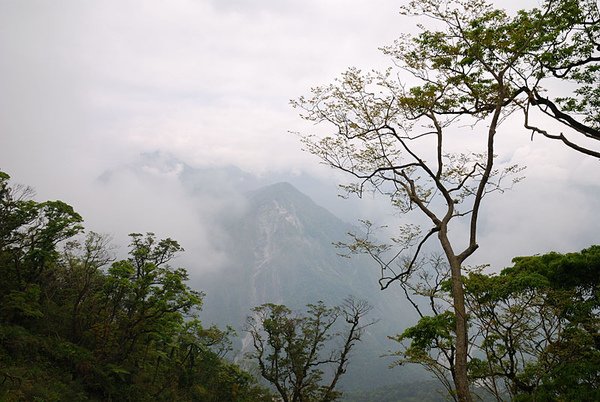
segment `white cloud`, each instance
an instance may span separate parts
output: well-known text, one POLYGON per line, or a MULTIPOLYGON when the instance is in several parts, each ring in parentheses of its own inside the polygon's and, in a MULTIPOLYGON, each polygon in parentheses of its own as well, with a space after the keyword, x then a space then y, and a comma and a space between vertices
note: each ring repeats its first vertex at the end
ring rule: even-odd
MULTIPOLYGON (((99 189, 93 181, 100 173, 135 161, 140 153, 159 150, 173 155, 194 166, 232 164, 256 173, 279 171, 303 171, 335 182, 340 176, 318 164, 314 158, 300 151, 300 143, 288 130, 311 130, 288 105, 288 100, 306 93, 311 86, 327 83, 351 64, 367 70, 388 64, 376 48, 389 43, 414 22, 398 16, 399 3, 393 0, 217 1, 112 0, 91 2, 66 0, 59 3, 43 1, 0 2, 0 142, 0 166, 18 180, 36 187, 41 198, 61 198, 84 209, 90 223, 103 221, 102 215, 129 216, 132 226, 142 226, 145 217, 171 210, 186 211, 195 210, 176 185, 165 177, 159 182, 124 174, 112 184, 99 189), (146 209, 135 210, 139 198, 146 209)), ((490 198, 485 238, 480 253, 483 259, 497 247, 509 250, 492 259, 500 261, 512 253, 533 253, 544 247, 558 247, 559 231, 571 240, 561 243, 576 248, 595 241, 593 233, 585 228, 598 227, 598 214, 594 214, 599 182, 597 162, 538 137, 532 143, 519 122, 513 122, 497 137, 501 161, 528 164, 527 180, 500 198, 490 198)), ((192 227, 182 214, 165 223, 151 222, 166 231, 192 227)), ((364 215, 377 214, 380 203, 366 203, 364 215)), ((465 135, 459 146, 469 148, 476 137, 465 135)), ((508 6, 536 5, 536 1, 510 2, 508 6)), ((203 200, 211 211, 211 200, 203 200)), ((392 222, 398 217, 381 217, 392 222)))

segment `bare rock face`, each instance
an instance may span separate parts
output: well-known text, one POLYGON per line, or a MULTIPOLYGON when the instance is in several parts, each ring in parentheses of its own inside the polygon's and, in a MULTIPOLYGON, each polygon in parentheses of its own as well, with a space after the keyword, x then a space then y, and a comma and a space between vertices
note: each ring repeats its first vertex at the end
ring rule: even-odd
POLYGON ((241 339, 244 339, 243 324, 253 307, 267 302, 281 304, 300 311, 306 304, 322 301, 329 305, 337 305, 350 295, 367 300, 375 307, 371 318, 382 320, 371 328, 369 333, 357 348, 344 382, 351 387, 373 386, 398 381, 398 372, 393 372, 387 368, 390 361, 379 357, 395 346, 388 341, 387 336, 396 334, 407 324, 400 308, 403 303, 398 292, 391 289, 381 292, 378 285, 378 272, 372 261, 365 257, 342 258, 333 243, 347 239, 347 232, 358 230, 339 219, 288 183, 279 183, 248 193, 243 214, 229 220, 224 230, 227 234, 223 250, 228 255, 228 263, 224 268, 202 279, 199 287, 207 293, 202 316, 205 322, 232 326, 237 329, 241 339))

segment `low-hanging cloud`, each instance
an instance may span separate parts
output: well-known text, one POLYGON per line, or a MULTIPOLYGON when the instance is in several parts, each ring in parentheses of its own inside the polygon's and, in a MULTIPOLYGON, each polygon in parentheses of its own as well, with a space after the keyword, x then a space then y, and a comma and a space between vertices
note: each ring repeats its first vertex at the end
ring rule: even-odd
MULTIPOLYGON (((126 233, 150 231, 179 240, 200 270, 219 266, 227 257, 226 250, 220 250, 219 218, 244 206, 237 183, 206 179, 206 187, 192 193, 181 180, 181 172, 161 158, 153 164, 139 155, 159 151, 193 168, 236 166, 258 177, 297 181, 299 188, 348 221, 363 217, 392 228, 406 219, 385 208, 385 200, 345 201, 335 199, 335 183, 346 180, 300 150, 300 142, 287 131, 323 130, 303 123, 287 101, 307 92, 311 86, 328 83, 350 64, 367 70, 389 65, 376 48, 390 43, 410 24, 403 24, 395 1, 229 1, 114 1, 86 2, 66 0, 59 5, 44 1, 0 2, 0 169, 7 171, 18 182, 35 186, 40 199, 62 199, 74 206, 86 219, 88 229, 115 234, 120 243, 126 242, 126 233), (327 185, 333 195, 324 195, 327 185)), ((556 249, 563 251, 583 248, 597 240, 593 229, 600 224, 597 209, 600 177, 597 162, 539 138, 532 143, 517 123, 497 134, 499 161, 528 165, 525 181, 504 195, 493 195, 483 204, 480 247, 473 261, 505 266, 512 256, 556 249)), ((457 144, 457 149, 470 148, 473 137, 457 144)))

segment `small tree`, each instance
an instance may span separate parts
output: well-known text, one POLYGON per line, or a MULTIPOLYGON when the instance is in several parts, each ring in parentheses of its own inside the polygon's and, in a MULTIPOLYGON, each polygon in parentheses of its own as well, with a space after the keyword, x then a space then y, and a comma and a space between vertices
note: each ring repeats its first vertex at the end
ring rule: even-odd
POLYGON ((183 323, 185 316, 201 309, 203 293, 190 289, 186 283, 188 275, 184 268, 172 268, 168 263, 179 252, 184 251, 178 242, 169 238, 157 241, 153 233, 141 234, 134 232, 131 236, 131 247, 129 259, 114 262, 109 269, 104 288, 103 307, 96 328, 98 343, 109 361, 124 362, 135 351, 140 343, 157 341, 171 337, 177 332, 183 323))
POLYGON ((418 364, 434 375, 444 387, 452 398, 456 400, 454 382, 455 370, 454 366, 456 350, 455 316, 452 310, 452 298, 447 291, 447 285, 450 280, 447 264, 442 256, 436 255, 424 259, 414 267, 413 271, 399 283, 406 297, 419 316, 419 320, 417 324, 406 329, 400 334, 390 338, 400 343, 401 349, 393 354, 399 358, 394 362, 394 366, 409 363, 418 364))
POLYGON ((291 310, 284 305, 264 304, 253 309, 253 315, 248 317, 246 329, 251 335, 255 351, 248 355, 258 361, 261 376, 274 386, 284 402, 335 401, 341 394, 335 389, 349 362, 350 352, 356 343, 361 340, 365 327, 373 323, 363 323, 364 316, 372 309, 367 302, 348 298, 341 306, 332 308, 326 307, 322 302, 308 305, 306 315, 293 314, 291 310), (339 328, 339 320, 343 320, 344 329, 339 328), (340 341, 342 346, 336 346, 335 341, 340 341))

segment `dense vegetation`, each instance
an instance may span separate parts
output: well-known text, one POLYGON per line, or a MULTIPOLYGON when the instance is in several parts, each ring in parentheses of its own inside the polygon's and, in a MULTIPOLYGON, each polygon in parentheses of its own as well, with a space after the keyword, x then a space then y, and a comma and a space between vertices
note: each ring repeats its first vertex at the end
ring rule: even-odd
MULTIPOLYGON (((464 279, 469 313, 470 350, 469 355, 469 377, 472 388, 477 394, 497 400, 539 401, 543 400, 594 401, 600 399, 600 319, 598 315, 600 304, 600 246, 594 246, 577 253, 549 253, 544 255, 514 258, 514 266, 506 268, 498 274, 486 274, 481 267, 471 270, 464 279)), ((423 265, 405 285, 411 301, 420 308, 421 318, 418 323, 394 338, 403 345, 398 353, 400 363, 418 363, 437 376, 451 394, 454 347, 454 315, 451 309, 451 289, 445 267, 435 264, 423 265)))
MULTIPOLYGON (((526 132, 557 141, 583 154, 599 157, 600 10, 595 0, 544 0, 541 7, 511 15, 482 0, 412 0, 402 13, 436 22, 413 36, 404 36, 383 50, 400 70, 366 73, 351 68, 331 85, 313 88, 310 95, 293 102, 308 122, 329 124, 333 132, 326 136, 303 135, 306 148, 330 166, 349 174, 353 181, 341 187, 360 197, 369 190, 384 195, 401 214, 417 214, 428 219, 428 226, 406 225, 386 244, 369 237, 372 223, 365 221, 365 232, 354 235, 352 244, 338 244, 353 253, 368 253, 381 266, 381 289, 398 282, 421 320, 394 338, 399 342, 398 364, 418 363, 435 375, 453 400, 470 402, 481 396, 495 400, 546 401, 600 401, 600 246, 594 246, 577 253, 515 258, 514 265, 493 276, 465 264, 478 249, 479 219, 484 196, 505 190, 520 180, 521 167, 496 161, 496 138, 514 132, 501 126, 509 117, 521 119, 526 132), (468 152, 456 148, 456 134, 468 126, 481 133, 468 152), (429 259, 425 253, 433 239, 444 255, 429 259), (567 84, 573 88, 570 94, 552 93, 567 84), (462 238, 453 230, 468 227, 462 238)), ((182 249, 174 239, 158 239, 152 234, 131 234, 129 258, 114 261, 107 238, 92 232, 84 233, 82 217, 62 201, 34 202, 30 188, 10 185, 8 175, 0 171, 0 400, 5 401, 156 401, 270 401, 273 397, 249 374, 224 358, 232 331, 203 327, 199 319, 203 294, 188 287, 186 270, 168 265, 182 249)), ((350 348, 360 337, 359 314, 353 316, 317 303, 305 317, 297 316, 283 305, 268 304, 255 308, 249 323, 261 375, 276 387, 283 401, 335 400, 341 395, 334 389, 347 364, 350 348), (318 352, 334 335, 327 332, 339 316, 352 326, 340 351, 320 360, 318 352), (323 386, 321 363, 333 363, 334 378, 323 386)), ((407 399, 409 387, 383 392, 407 399)), ((385 400, 375 392, 359 399, 385 400)))
POLYGON ((157 240, 153 234, 132 234, 129 258, 113 262, 107 238, 92 232, 83 238, 82 218, 68 205, 60 201, 37 202, 31 199, 32 191, 26 187, 10 185, 8 174, 0 173, 0 401, 77 401, 96 400, 135 401, 252 401, 271 400, 267 391, 257 385, 253 377, 222 357, 228 349, 230 331, 203 327, 197 316, 202 304, 203 294, 188 288, 186 269, 170 267, 169 262, 182 249, 176 241, 169 239, 157 240))

